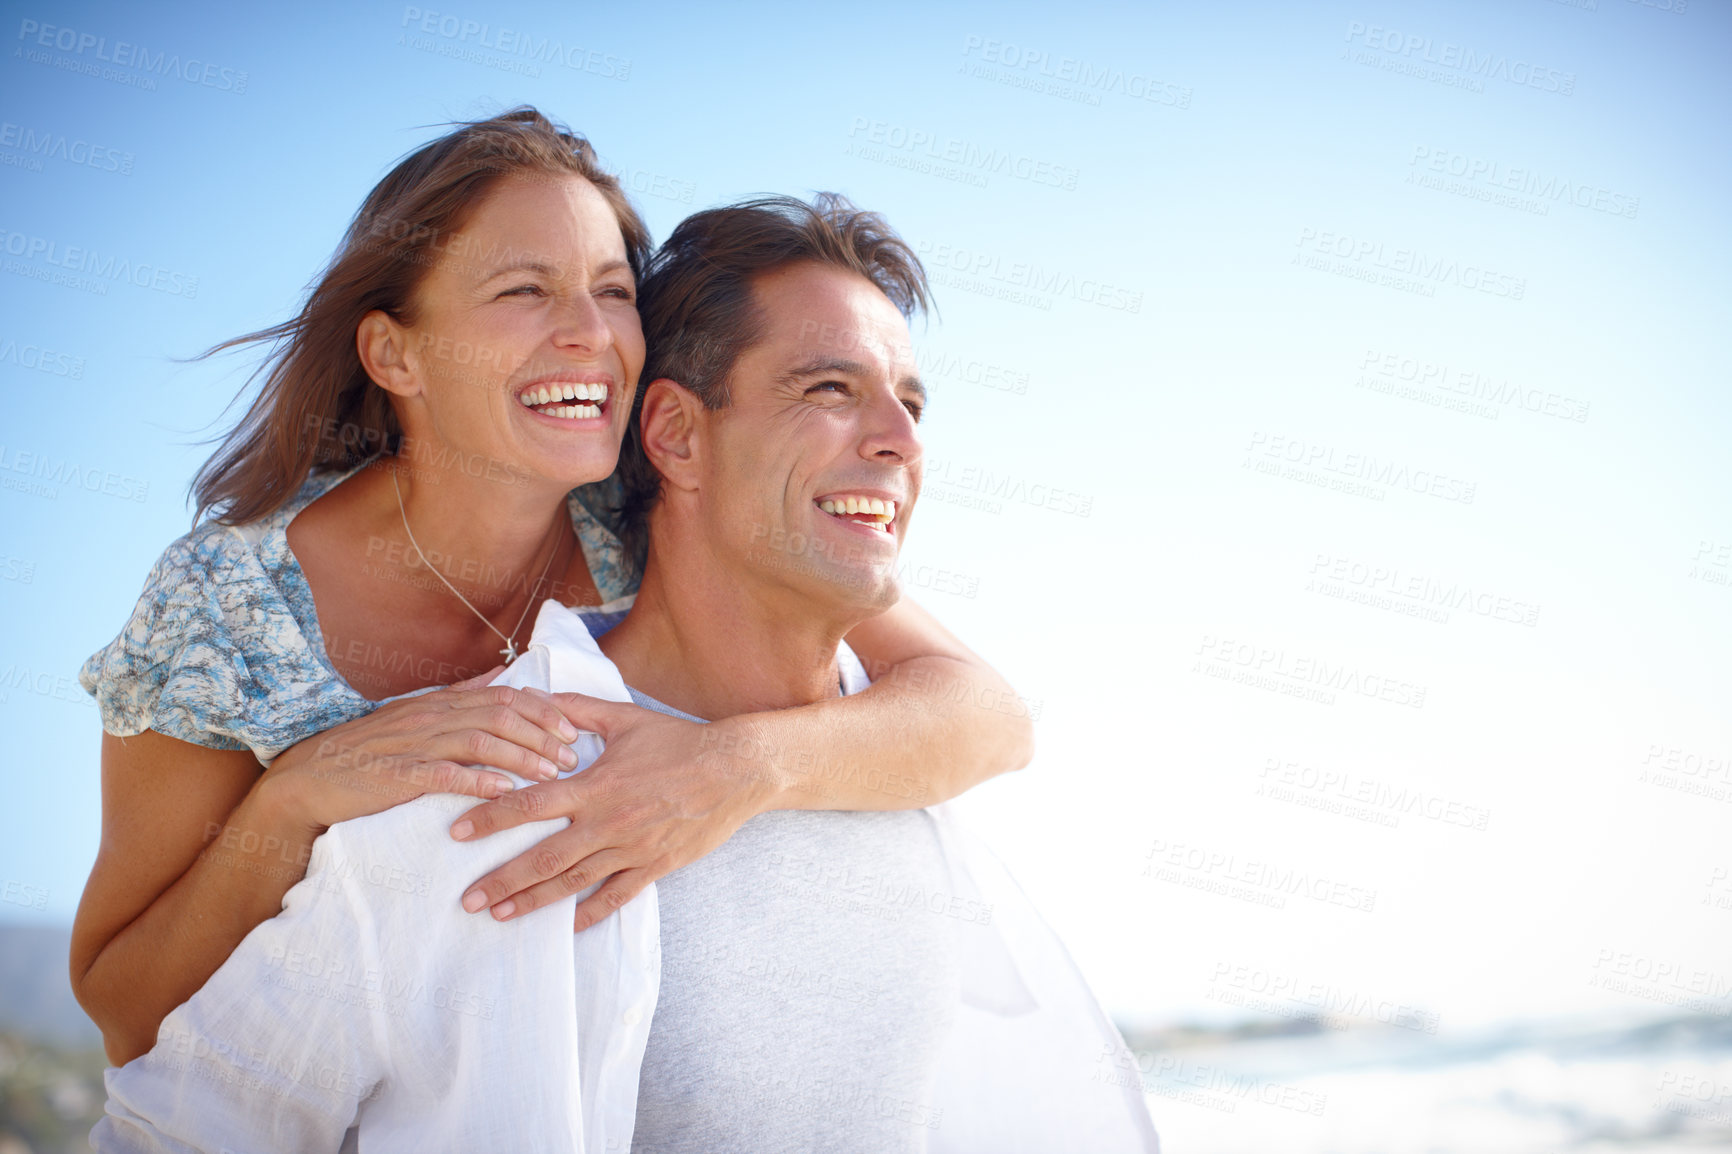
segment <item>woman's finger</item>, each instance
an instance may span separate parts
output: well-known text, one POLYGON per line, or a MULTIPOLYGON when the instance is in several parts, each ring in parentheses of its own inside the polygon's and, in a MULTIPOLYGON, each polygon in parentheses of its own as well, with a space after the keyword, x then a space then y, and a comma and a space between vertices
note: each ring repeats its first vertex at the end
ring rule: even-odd
POLYGON ((633 868, 618 872, 593 894, 579 903, 574 916, 574 932, 580 932, 605 919, 638 895, 653 879, 647 869, 633 868))
POLYGON ((576 757, 563 746, 554 746, 549 752, 556 755, 551 759, 537 750, 546 734, 506 707, 487 707, 456 717, 452 730, 426 741, 423 747, 434 756, 511 772, 529 780, 545 782, 555 779, 562 768, 570 768, 576 764, 576 757))
POLYGON ((556 876, 602 847, 595 845, 587 831, 579 831, 568 827, 550 835, 512 860, 483 876, 466 890, 462 899, 463 908, 471 913, 497 905, 510 896, 556 876))
MULTIPOLYGON (((436 726, 450 731, 469 724, 530 750, 540 759, 558 764, 561 768, 573 768, 577 763, 576 755, 566 747, 577 738, 577 728, 567 720, 548 695, 501 686, 493 686, 452 699, 436 726)), ((539 777, 539 773, 522 774, 517 767, 500 764, 498 768, 510 769, 524 776, 539 777)))
POLYGON ((558 744, 568 745, 577 740, 579 733, 578 727, 570 721, 560 709, 550 693, 534 687, 527 687, 520 691, 514 705, 523 715, 555 738, 558 744))
POLYGON ((463 794, 490 800, 502 798, 515 791, 515 783, 504 775, 467 767, 458 767, 458 773, 454 775, 447 788, 437 791, 463 794))
POLYGON ((619 729, 652 712, 630 703, 614 702, 578 693, 563 692, 550 695, 565 717, 580 729, 597 734, 605 741, 612 740, 619 729))
POLYGON ((465 812, 451 825, 451 834, 456 840, 464 841, 485 836, 526 823, 562 816, 574 817, 579 810, 584 786, 580 776, 562 781, 538 784, 518 790, 465 812))
POLYGON ((632 858, 622 850, 610 849, 590 855, 550 878, 512 894, 493 906, 490 912, 497 921, 510 920, 547 905, 554 904, 574 894, 582 894, 592 889, 615 873, 631 865, 632 858))

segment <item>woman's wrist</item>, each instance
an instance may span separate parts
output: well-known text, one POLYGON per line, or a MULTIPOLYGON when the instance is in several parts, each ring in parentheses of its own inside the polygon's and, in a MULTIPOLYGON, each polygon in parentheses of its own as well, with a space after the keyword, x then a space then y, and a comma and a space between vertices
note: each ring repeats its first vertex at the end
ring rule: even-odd
POLYGON ((751 816, 774 810, 805 807, 796 797, 800 779, 786 763, 787 751, 778 747, 754 714, 744 714, 706 724, 702 740, 705 758, 711 769, 729 782, 740 802, 751 816))
POLYGON ((285 751, 267 770, 235 811, 236 819, 245 813, 261 830, 278 837, 290 835, 309 842, 327 829, 329 824, 312 811, 306 775, 292 771, 293 762, 286 763, 292 751, 285 751))

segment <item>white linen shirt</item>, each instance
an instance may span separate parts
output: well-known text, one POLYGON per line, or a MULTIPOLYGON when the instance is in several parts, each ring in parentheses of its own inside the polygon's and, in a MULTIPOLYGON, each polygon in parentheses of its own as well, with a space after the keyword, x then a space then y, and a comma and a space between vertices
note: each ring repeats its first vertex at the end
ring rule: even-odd
MULTIPOLYGON (((208 1152, 340 1151, 412 1152, 498 1149, 623 1154, 631 1148, 641 1065, 660 989, 660 926, 655 885, 581 935, 570 931, 577 893, 509 923, 462 911, 458 899, 470 883, 561 829, 567 818, 530 823, 465 843, 450 838, 447 827, 476 799, 441 793, 333 826, 314 843, 305 878, 285 895, 282 913, 252 930, 202 990, 167 1016, 151 1052, 105 1075, 109 1101, 90 1141, 97 1151, 208 1152)), ((941 1113, 927 1140, 934 1152, 1159 1151, 1133 1060, 1059 942, 994 858, 939 805, 933 812, 955 896, 990 911, 990 921, 953 919, 964 970, 955 1023, 939 1060, 932 1100, 941 1113)), ((496 682, 630 702, 619 672, 599 650, 579 614, 550 600, 540 609, 530 648, 496 682)), ((840 655, 845 692, 864 689, 865 675, 844 645, 840 655)), ((600 754, 600 739, 584 733, 574 745, 582 772, 600 754)))

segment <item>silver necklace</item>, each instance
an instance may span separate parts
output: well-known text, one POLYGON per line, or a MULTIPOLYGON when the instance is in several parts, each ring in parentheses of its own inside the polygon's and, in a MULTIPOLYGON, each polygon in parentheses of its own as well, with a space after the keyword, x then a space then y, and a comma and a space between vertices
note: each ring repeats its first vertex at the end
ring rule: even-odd
POLYGON ((493 632, 505 642, 505 647, 498 651, 509 665, 518 655, 514 640, 535 600, 534 593, 545 579, 554 558, 559 551, 556 545, 535 585, 531 588, 529 598, 519 619, 509 636, 497 629, 487 617, 483 614, 429 562, 417 543, 409 526, 397 476, 397 471, 393 466, 391 475, 403 526, 413 548, 424 565, 476 616, 493 632))

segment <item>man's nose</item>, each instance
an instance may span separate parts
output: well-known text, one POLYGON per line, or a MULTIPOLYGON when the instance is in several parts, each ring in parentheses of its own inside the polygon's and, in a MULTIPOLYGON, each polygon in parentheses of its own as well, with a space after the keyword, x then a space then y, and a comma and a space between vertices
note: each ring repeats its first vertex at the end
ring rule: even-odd
POLYGON ((867 459, 882 462, 893 460, 904 465, 911 465, 919 461, 923 453, 923 446, 915 418, 901 398, 887 390, 874 393, 867 406, 864 416, 866 426, 861 442, 861 455, 867 459))

